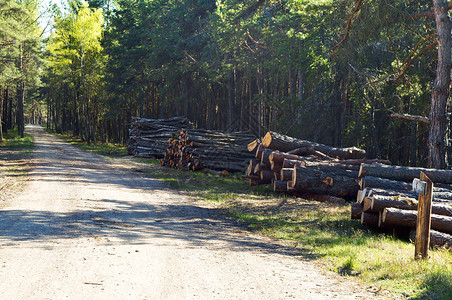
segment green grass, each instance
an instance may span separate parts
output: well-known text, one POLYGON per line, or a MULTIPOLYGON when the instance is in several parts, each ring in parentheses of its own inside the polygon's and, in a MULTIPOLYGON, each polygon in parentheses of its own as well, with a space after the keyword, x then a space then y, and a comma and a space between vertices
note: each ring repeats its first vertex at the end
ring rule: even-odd
POLYGON ((0 147, 10 148, 17 149, 23 149, 25 150, 33 148, 33 142, 31 136, 27 134, 25 134, 24 138, 20 138, 17 127, 9 131, 4 135, 4 140, 0 143, 0 147))
POLYGON ((111 143, 93 142, 89 144, 85 141, 84 141, 79 137, 75 137, 70 134, 66 133, 57 133, 51 129, 43 128, 48 132, 58 136, 70 143, 86 151, 92 152, 94 153, 111 157, 120 157, 127 156, 127 150, 125 146, 118 144, 111 143))

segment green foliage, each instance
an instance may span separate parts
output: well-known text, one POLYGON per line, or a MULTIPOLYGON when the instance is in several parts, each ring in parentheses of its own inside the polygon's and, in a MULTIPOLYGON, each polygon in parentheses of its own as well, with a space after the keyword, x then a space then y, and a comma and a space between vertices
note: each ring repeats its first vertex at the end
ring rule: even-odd
POLYGON ((29 149, 33 148, 34 145, 31 136, 27 134, 22 139, 16 127, 12 130, 9 130, 7 134, 4 135, 4 140, 0 142, 0 149, 3 148, 24 149, 29 149))

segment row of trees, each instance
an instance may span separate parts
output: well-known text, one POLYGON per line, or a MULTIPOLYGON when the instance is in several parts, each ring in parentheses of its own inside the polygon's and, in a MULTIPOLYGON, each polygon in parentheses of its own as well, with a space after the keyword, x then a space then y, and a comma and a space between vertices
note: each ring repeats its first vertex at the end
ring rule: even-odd
POLYGON ((58 131, 71 131, 89 141, 97 140, 123 142, 127 141, 127 127, 133 115, 156 118, 185 114, 200 127, 224 130, 251 130, 257 135, 274 130, 307 139, 337 146, 355 145, 365 148, 371 157, 387 158, 396 163, 411 165, 426 165, 429 156, 431 166, 444 167, 446 135, 446 105, 450 82, 450 33, 449 4, 444 0, 388 1, 276 0, 176 0, 93 0, 86 2, 69 0, 67 8, 55 16, 53 32, 46 44, 43 83, 40 94, 46 101, 49 113, 48 123, 58 131), (429 124, 391 118, 392 113, 429 116, 429 124))
POLYGON ((0 3, 0 125, 0 141, 3 140, 3 133, 11 129, 17 124, 20 136, 24 137, 24 100, 27 89, 30 90, 29 96, 33 96, 33 90, 39 85, 39 60, 40 38, 42 31, 38 25, 38 2, 33 0, 5 0, 0 3))

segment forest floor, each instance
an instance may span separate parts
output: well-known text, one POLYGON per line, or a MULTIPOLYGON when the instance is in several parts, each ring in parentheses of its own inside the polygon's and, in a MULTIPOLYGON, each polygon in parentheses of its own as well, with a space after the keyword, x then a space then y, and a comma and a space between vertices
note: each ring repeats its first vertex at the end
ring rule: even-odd
POLYGON ((73 299, 257 299, 355 299, 385 297, 367 289, 346 277, 326 271, 298 248, 255 233, 228 216, 214 204, 177 191, 143 171, 142 163, 126 159, 122 160, 112 159, 83 151, 47 133, 39 126, 27 126, 27 132, 33 136, 35 146, 32 152, 1 149, 2 158, 1 182, 9 182, 2 190, 0 217, 0 289, 4 299, 68 298, 73 299))

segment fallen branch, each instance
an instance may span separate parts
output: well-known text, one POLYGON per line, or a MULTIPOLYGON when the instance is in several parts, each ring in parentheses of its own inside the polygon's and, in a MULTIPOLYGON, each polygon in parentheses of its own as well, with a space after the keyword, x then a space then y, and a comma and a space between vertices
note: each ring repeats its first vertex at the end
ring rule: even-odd
POLYGON ((399 118, 409 120, 426 123, 426 124, 430 124, 430 122, 428 118, 427 117, 411 115, 407 114, 392 113, 391 116, 391 117, 395 118, 399 118))

